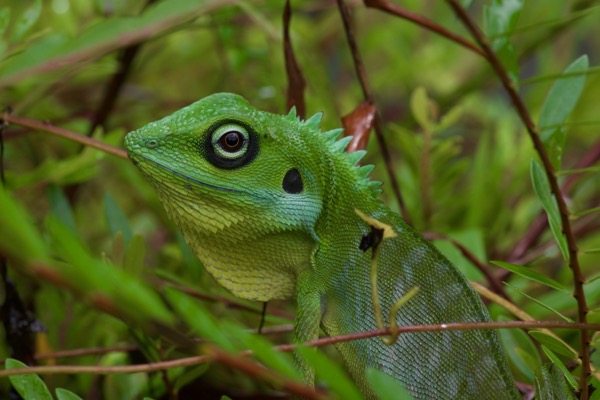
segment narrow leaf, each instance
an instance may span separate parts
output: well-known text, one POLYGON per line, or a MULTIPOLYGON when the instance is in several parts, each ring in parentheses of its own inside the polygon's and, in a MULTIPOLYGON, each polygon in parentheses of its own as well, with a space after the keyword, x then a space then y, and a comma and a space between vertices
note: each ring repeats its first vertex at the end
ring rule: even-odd
POLYGON ((53 214, 60 220, 62 224, 66 226, 72 233, 77 234, 76 226, 75 221, 71 207, 63 192, 58 186, 54 185, 50 185, 49 188, 50 206, 53 214))
MULTIPOLYGON (((550 90, 547 96, 542 109, 539 120, 540 132, 541 138, 547 149, 553 165, 558 170, 560 167, 565 138, 565 129, 560 127, 566 120, 573 110, 579 99, 585 83, 586 78, 586 74, 581 74, 557 79, 550 90)), ((582 72, 588 70, 588 59, 587 55, 583 55, 572 63, 564 72, 566 74, 582 72)))
MULTIPOLYGON (((21 397, 27 400, 33 399, 38 400, 52 400, 52 397, 48 389, 45 384, 39 376, 35 374, 28 374, 24 375, 17 375, 9 376, 10 382, 21 397)), ((22 368, 26 368, 27 365, 17 360, 8 358, 5 362, 6 369, 22 368)))
POLYGON ((545 308, 551 312, 554 313, 567 322, 573 323, 574 321, 570 318, 564 315, 558 311, 554 308, 543 302, 529 295, 523 291, 517 288, 516 287, 505 282, 505 285, 523 296, 545 308))
POLYGON ((425 88, 421 87, 417 87, 413 92, 411 96, 410 103, 411 111, 415 119, 422 129, 431 133, 432 127, 435 123, 431 114, 431 103, 427 95, 425 88))
POLYGON ((204 338, 214 343, 222 349, 226 351, 233 352, 237 351, 237 346, 233 343, 217 321, 203 305, 192 299, 187 295, 173 289, 169 288, 165 290, 165 295, 177 312, 180 317, 198 334, 204 338))
POLYGON ((549 335, 549 334, 541 330, 529 330, 527 333, 543 345, 544 345, 552 351, 567 357, 574 360, 578 358, 578 353, 565 342, 561 339, 557 337, 549 335))
POLYGON ((573 389, 577 389, 578 385, 576 380, 563 363, 550 349, 543 345, 542 346, 542 350, 546 355, 552 362, 554 364, 560 369, 573 389))
POLYGON ((484 29, 487 35, 494 38, 491 42, 492 47, 504 66, 513 82, 517 82, 518 78, 518 65, 516 55, 513 47, 509 40, 509 34, 515 27, 520 16, 523 5, 523 0, 493 0, 491 4, 484 7, 484 29))
POLYGON ((17 21, 13 29, 11 37, 11 42, 17 42, 22 41, 25 35, 35 24, 39 18, 42 10, 42 0, 35 0, 30 2, 29 6, 25 9, 23 13, 17 21))
POLYGON ((289 354, 276 351, 272 343, 261 336, 243 331, 242 335, 237 336, 237 339, 242 341, 246 347, 252 350, 256 358, 268 367, 294 380, 301 380, 301 376, 294 366, 294 364, 289 354))
POLYGON ((491 263, 515 273, 528 279, 542 284, 563 292, 568 293, 570 292, 565 286, 554 280, 545 276, 540 273, 529 268, 514 264, 506 262, 500 261, 491 261, 491 263))
POLYGON ((132 232, 124 213, 113 197, 106 191, 103 200, 105 217, 110 230, 113 236, 120 232, 122 233, 125 241, 125 246, 129 243, 132 237, 132 232))
POLYGON ((535 399, 538 400, 578 400, 577 399, 570 387, 561 370, 555 364, 549 363, 545 363, 536 371, 535 382, 535 399))
POLYGON ((402 384, 400 384, 398 380, 383 372, 369 367, 366 371, 366 378, 371 388, 379 398, 381 400, 395 400, 399 399, 406 400, 410 400, 413 398, 402 384))
POLYGON ((352 140, 346 149, 347 152, 354 152, 358 150, 363 150, 366 148, 369 138, 370 132, 372 128, 376 113, 376 109, 374 105, 366 101, 362 101, 352 112, 342 117, 342 122, 344 130, 344 134, 347 136, 352 136, 352 140))
POLYGON ((301 357, 305 359, 310 366, 314 368, 317 376, 329 389, 332 393, 337 395, 338 398, 348 400, 362 400, 363 398, 357 388, 353 381, 349 378, 341 367, 330 359, 318 349, 299 346, 297 351, 301 357))
POLYGON ((532 159, 531 164, 531 177, 533 184, 534 190, 541 202, 543 207, 546 212, 551 230, 565 260, 569 261, 569 253, 566 239, 562 231, 562 226, 558 206, 551 192, 548 180, 544 171, 538 162, 532 159))
POLYGON ((60 388, 56 388, 56 393, 58 400, 83 400, 83 399, 70 391, 60 388))

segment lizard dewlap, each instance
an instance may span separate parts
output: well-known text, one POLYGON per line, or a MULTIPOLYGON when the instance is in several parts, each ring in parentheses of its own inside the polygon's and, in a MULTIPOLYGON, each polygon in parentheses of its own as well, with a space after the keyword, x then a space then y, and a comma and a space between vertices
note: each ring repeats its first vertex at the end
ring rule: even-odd
MULTIPOLYGON (((365 152, 344 153, 349 137, 336 141, 342 130, 320 132, 320 113, 303 122, 295 114, 277 115, 257 110, 239 95, 222 93, 209 96, 169 116, 128 134, 125 143, 131 159, 154 187, 169 216, 182 231, 187 241, 206 268, 222 286, 238 297, 260 301, 295 297, 298 308, 293 338, 298 342, 317 338, 321 327, 330 336, 377 329, 370 279, 371 251, 362 239, 372 231, 368 220, 379 221, 393 228, 396 236, 385 239, 378 246, 377 287, 385 324, 413 325, 458 322, 490 321, 488 313, 478 296, 458 270, 428 242, 378 199, 379 183, 368 179, 372 166, 355 166, 365 152), (388 310, 415 286, 419 290, 399 311, 395 321, 388 319, 388 310)), ((386 345, 378 338, 353 341, 336 345, 355 380, 369 398, 375 398, 365 381, 365 368, 376 368, 395 378, 417 399, 519 399, 495 330, 470 330, 401 334, 394 345, 386 345)), ((302 365, 307 382, 312 383, 314 373, 302 365)))

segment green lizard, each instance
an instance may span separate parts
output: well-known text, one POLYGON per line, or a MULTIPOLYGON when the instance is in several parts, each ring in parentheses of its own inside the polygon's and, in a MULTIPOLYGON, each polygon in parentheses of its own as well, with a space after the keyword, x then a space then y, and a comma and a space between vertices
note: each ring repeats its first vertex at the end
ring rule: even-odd
MULTIPOLYGON (((259 111, 241 97, 233 94, 216 94, 205 98, 167 117, 128 134, 125 141, 130 157, 154 187, 169 216, 178 226, 205 267, 221 285, 238 297, 259 301, 296 297, 297 305, 294 340, 302 342, 317 338, 321 327, 329 336, 377 329, 370 283, 371 252, 362 250, 372 228, 358 213, 391 226, 398 236, 382 241, 378 249, 378 289, 385 324, 412 325, 491 320, 479 297, 458 270, 428 242, 378 199, 379 183, 369 180, 368 176, 373 167, 356 165, 365 152, 344 153, 350 138, 334 140, 343 130, 338 129, 322 133, 319 128, 321 113, 301 122, 293 111, 286 116, 259 111), (415 286, 419 292, 398 312, 397 321, 389 320, 386 311, 415 286)), ((376 368, 398 379, 416 399, 514 399, 519 397, 496 333, 493 329, 402 334, 394 345, 387 345, 378 338, 353 341, 336 345, 353 377, 368 397, 373 398, 365 379, 365 367, 376 368)), ((304 371, 308 382, 313 383, 312 372, 304 371)))

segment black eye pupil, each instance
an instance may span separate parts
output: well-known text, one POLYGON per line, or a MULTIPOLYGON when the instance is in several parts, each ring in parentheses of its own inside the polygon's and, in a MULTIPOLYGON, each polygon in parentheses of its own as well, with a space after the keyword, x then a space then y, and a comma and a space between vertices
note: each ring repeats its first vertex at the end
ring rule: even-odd
POLYGON ((241 133, 236 131, 230 131, 222 136, 219 140, 219 143, 224 150, 229 152, 233 152, 238 151, 242 147, 244 143, 244 139, 241 133))

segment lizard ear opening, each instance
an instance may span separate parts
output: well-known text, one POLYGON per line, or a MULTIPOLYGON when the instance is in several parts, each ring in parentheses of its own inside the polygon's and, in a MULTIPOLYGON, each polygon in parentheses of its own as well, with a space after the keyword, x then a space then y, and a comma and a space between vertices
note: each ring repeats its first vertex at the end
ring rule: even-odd
POLYGON ((283 181, 282 186, 285 192, 292 194, 297 194, 303 192, 303 185, 302 178, 298 169, 294 168, 289 170, 284 177, 283 181))

